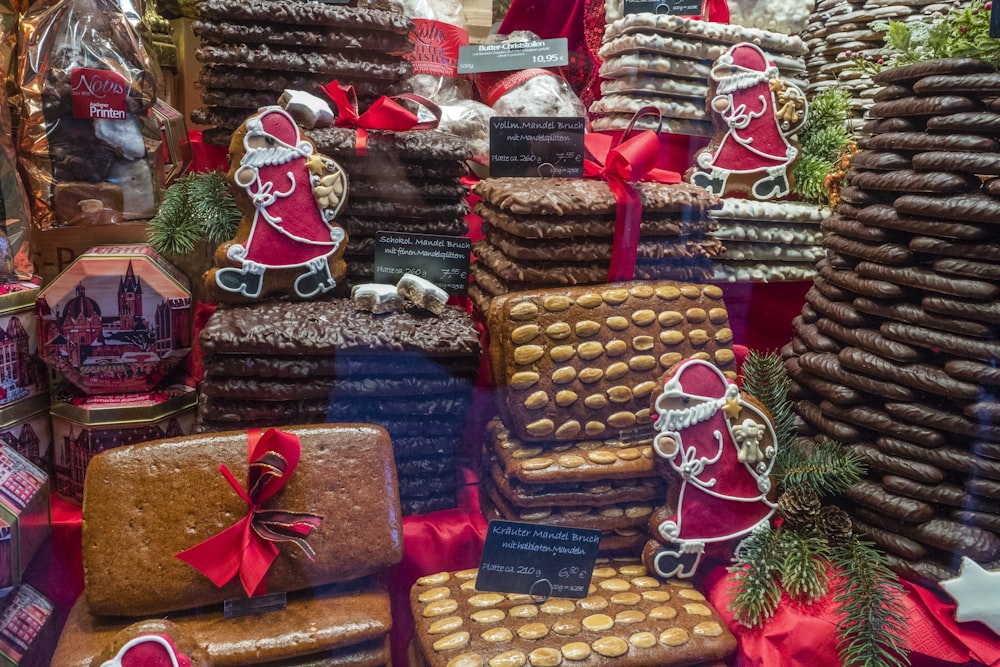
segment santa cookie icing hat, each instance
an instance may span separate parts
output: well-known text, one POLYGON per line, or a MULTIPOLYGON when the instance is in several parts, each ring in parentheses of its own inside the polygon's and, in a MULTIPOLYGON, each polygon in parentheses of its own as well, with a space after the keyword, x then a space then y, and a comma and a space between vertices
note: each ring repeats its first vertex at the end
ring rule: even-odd
POLYGON ((186 654, 180 652, 168 636, 160 635, 143 635, 134 638, 126 643, 113 658, 102 663, 100 667, 191 667, 191 661, 186 654))
MULTIPOLYGON (((760 48, 750 43, 739 43, 718 58, 712 68, 710 77, 721 86, 726 85, 733 90, 744 89, 761 81, 775 79, 778 75, 778 69, 767 61, 766 56, 760 48)), ((718 90, 723 94, 730 90, 718 90)))

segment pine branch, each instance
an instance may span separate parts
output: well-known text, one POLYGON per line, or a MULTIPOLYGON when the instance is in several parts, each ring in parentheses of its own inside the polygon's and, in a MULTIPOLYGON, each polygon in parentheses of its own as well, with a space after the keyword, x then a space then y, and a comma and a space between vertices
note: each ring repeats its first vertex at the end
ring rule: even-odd
POLYGON ((191 252, 201 238, 201 230, 197 217, 193 215, 187 182, 188 176, 180 178, 168 188, 155 217, 149 221, 147 229, 148 240, 158 253, 181 255, 191 252))
POLYGON ((795 434, 794 416, 788 396, 789 381, 784 367, 784 363, 779 355, 772 353, 763 354, 752 350, 742 364, 743 381, 742 385, 743 391, 762 403, 770 414, 777 438, 777 445, 779 450, 794 440, 795 434))
POLYGON ((773 616, 781 599, 781 589, 779 584, 778 571, 781 560, 782 537, 780 529, 772 529, 765 527, 755 531, 744 540, 737 552, 735 563, 730 569, 734 574, 734 581, 731 589, 732 599, 728 607, 734 614, 737 621, 747 627, 762 626, 765 621, 773 616))
POLYGON ((773 475, 777 477, 779 488, 787 488, 802 486, 812 489, 821 497, 842 494, 853 484, 863 477, 866 470, 860 458, 841 444, 830 440, 812 443, 805 447, 794 444, 784 449, 788 450, 780 460, 780 469, 776 458, 773 475))
POLYGON ((826 176, 838 169, 838 156, 852 138, 846 127, 846 123, 850 102, 849 93, 836 88, 830 88, 816 94, 810 101, 806 123, 798 132, 801 156, 792 169, 796 193, 806 200, 828 204, 829 197, 825 184, 826 176))
POLYGON ((220 171, 192 175, 189 186, 193 212, 201 221, 206 240, 214 245, 235 237, 241 218, 241 213, 228 189, 226 174, 220 171))
POLYGON ((781 580, 790 597, 806 604, 811 604, 825 595, 828 589, 829 577, 827 567, 830 551, 827 540, 819 535, 795 531, 784 531, 783 560, 781 566, 781 580))
POLYGON ((834 599, 843 615, 838 625, 839 638, 838 651, 845 667, 903 667, 910 664, 906 650, 905 608, 901 601, 903 593, 897 578, 888 568, 880 552, 872 545, 853 535, 836 543, 831 552, 833 564, 843 572, 842 582, 834 599))
POLYGON ((179 178, 167 190, 156 216, 149 222, 148 240, 159 253, 183 255, 193 252, 199 242, 207 241, 213 245, 234 237, 241 218, 241 214, 227 188, 226 175, 218 171, 206 173, 191 173, 179 178))

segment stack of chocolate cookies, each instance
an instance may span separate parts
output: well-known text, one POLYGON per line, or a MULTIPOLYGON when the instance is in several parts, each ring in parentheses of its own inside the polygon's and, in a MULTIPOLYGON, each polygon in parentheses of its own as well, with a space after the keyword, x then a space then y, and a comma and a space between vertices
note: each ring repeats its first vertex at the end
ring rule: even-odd
POLYGON ((821 244, 824 233, 820 226, 820 222, 831 215, 827 208, 809 204, 783 201, 767 202, 725 197, 721 208, 711 211, 710 216, 717 221, 717 229, 711 235, 725 243, 726 252, 714 260, 714 280, 722 282, 776 281, 809 280, 815 275, 815 263, 827 253, 821 244))
MULTIPOLYGON (((481 180, 473 190, 481 199, 474 211, 483 218, 484 238, 472 246, 477 260, 471 269, 475 280, 468 293, 482 313, 488 312, 490 299, 511 292, 547 286, 601 284, 607 281, 613 245, 616 203, 607 182, 593 179, 495 178, 481 180)), ((712 278, 712 259, 723 251, 722 243, 707 234, 715 226, 706 211, 718 205, 719 199, 702 188, 687 184, 670 185, 645 182, 636 185, 642 200, 643 215, 634 278, 644 280, 668 279, 701 282, 712 278)))
POLYGON ((608 24, 599 54, 604 61, 600 68, 601 97, 590 106, 594 130, 624 130, 632 120, 634 113, 644 106, 653 105, 661 112, 663 132, 708 137, 714 133, 713 125, 703 103, 708 93, 711 63, 731 46, 742 41, 755 43, 768 52, 785 79, 805 90, 806 84, 804 60, 805 46, 798 37, 747 27, 647 13, 638 13, 625 16, 608 24))
POLYGON ((479 334, 470 315, 457 307, 446 307, 440 316, 421 310, 375 315, 357 310, 349 299, 300 303, 268 302, 252 306, 221 309, 211 316, 199 338, 206 355, 196 429, 204 431, 329 421, 374 423, 385 428, 392 436, 404 513, 413 514, 456 506, 456 457, 462 438, 480 356, 479 334))
POLYGON ((870 75, 860 70, 853 62, 859 58, 875 61, 887 54, 884 45, 885 33, 873 29, 872 24, 878 22, 926 22, 951 8, 953 4, 936 0, 818 0, 801 37, 809 51, 806 60, 809 85, 803 88, 810 98, 825 88, 834 87, 851 92, 849 121, 853 130, 860 130, 865 112, 873 104, 873 98, 879 87, 874 84, 870 75))
POLYGON ((951 58, 882 71, 874 82, 883 87, 870 112, 872 116, 851 167, 837 214, 825 221, 827 255, 795 325, 796 337, 785 349, 788 369, 798 393, 797 412, 810 432, 849 444, 870 466, 869 477, 849 492, 856 527, 884 548, 900 571, 932 579, 949 578, 963 555, 985 564, 1000 557, 1000 415, 997 399, 1000 320, 1000 246, 996 242, 1000 208, 1000 73, 981 61, 951 58))
POLYGON ((370 100, 393 91, 396 84, 410 75, 412 67, 403 55, 413 49, 408 37, 413 25, 397 4, 375 0, 346 4, 310 3, 277 3, 267 0, 182 0, 179 8, 185 17, 193 19, 192 30, 201 43, 195 54, 201 66, 198 78, 203 106, 191 113, 194 123, 215 127, 204 132, 205 142, 227 145, 233 131, 252 113, 262 106, 273 104, 285 89, 311 89, 335 79, 354 86, 361 100, 370 100))
POLYGON ((638 554, 647 538, 646 525, 652 513, 669 495, 665 480, 654 466, 650 404, 660 388, 657 379, 675 363, 692 356, 711 361, 725 371, 736 371, 727 314, 719 287, 685 283, 639 281, 596 286, 526 291, 494 298, 488 318, 491 363, 501 416, 490 423, 484 449, 480 497, 485 517, 601 530, 601 551, 638 554))
POLYGON ((472 146, 466 138, 435 130, 416 130, 397 132, 368 132, 364 155, 358 155, 358 135, 354 129, 329 127, 309 130, 305 133, 316 145, 318 151, 337 160, 349 174, 349 197, 336 222, 344 227, 349 235, 344 257, 347 263, 346 284, 350 285, 372 281, 374 276, 374 256, 377 232, 399 232, 457 236, 463 236, 469 231, 465 218, 470 210, 467 201, 468 187, 460 180, 468 174, 467 161, 473 157, 472 146))

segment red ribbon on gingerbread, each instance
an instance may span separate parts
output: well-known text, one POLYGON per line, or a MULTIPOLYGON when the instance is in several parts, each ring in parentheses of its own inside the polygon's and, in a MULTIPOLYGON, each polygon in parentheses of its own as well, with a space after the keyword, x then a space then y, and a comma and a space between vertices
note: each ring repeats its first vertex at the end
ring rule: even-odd
POLYGON ((263 504, 282 489, 297 467, 301 454, 300 440, 296 435, 272 428, 263 433, 258 429, 247 431, 249 462, 246 491, 225 464, 220 466, 220 472, 248 507, 247 515, 231 527, 176 555, 206 576, 217 586, 222 587, 238 575, 246 593, 251 597, 266 594, 266 574, 279 552, 278 543, 290 542, 298 546, 312 561, 314 553, 306 538, 322 521, 323 517, 315 514, 262 508, 263 504))
POLYGON ((368 130, 400 131, 433 129, 437 127, 442 115, 441 109, 431 101, 418 95, 404 94, 391 97, 383 96, 379 98, 363 113, 359 113, 357 96, 353 86, 340 84, 337 79, 321 88, 333 102, 337 109, 337 118, 334 126, 357 129, 356 156, 364 156, 367 152, 368 130), (431 119, 421 121, 416 114, 400 104, 395 100, 410 100, 426 108, 432 115, 431 119))
POLYGON ((601 178, 607 182, 616 200, 616 220, 608 282, 631 280, 634 275, 642 215, 641 196, 632 184, 639 181, 653 181, 666 184, 681 183, 680 173, 658 168, 660 145, 657 131, 644 130, 632 135, 635 123, 643 116, 652 115, 660 122, 660 113, 655 107, 646 106, 637 111, 617 144, 610 135, 598 133, 587 133, 584 138, 586 152, 591 159, 584 158, 584 176, 590 178, 601 178))

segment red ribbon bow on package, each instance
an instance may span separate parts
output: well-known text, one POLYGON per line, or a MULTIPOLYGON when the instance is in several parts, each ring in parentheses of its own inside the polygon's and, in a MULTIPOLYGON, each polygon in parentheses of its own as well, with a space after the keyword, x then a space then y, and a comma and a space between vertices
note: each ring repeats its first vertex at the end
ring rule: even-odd
POLYGON ((442 113, 440 108, 429 100, 418 95, 406 94, 391 97, 381 96, 364 113, 359 113, 357 95, 352 85, 340 85, 337 80, 321 87, 337 108, 337 118, 334 125, 338 127, 353 128, 357 129, 356 152, 357 156, 364 156, 367 151, 368 130, 399 131, 433 129, 439 124, 442 113), (400 99, 411 100, 425 107, 433 115, 431 119, 421 121, 416 114, 395 101, 400 99))
POLYGON ((300 441, 296 435, 271 428, 262 434, 258 429, 248 430, 249 463, 247 489, 243 489, 238 481, 225 465, 220 465, 220 472, 248 507, 247 515, 237 523, 214 536, 176 555, 209 578, 217 586, 222 587, 238 575, 248 596, 252 597, 266 593, 265 575, 279 553, 278 542, 290 542, 299 546, 312 561, 315 554, 306 539, 312 530, 320 525, 322 517, 316 514, 269 509, 262 509, 262 505, 283 487, 297 467, 301 453, 300 441))
POLYGON ((644 115, 654 115, 659 123, 660 113, 655 107, 647 106, 636 112, 629 125, 616 144, 610 135, 589 132, 585 136, 585 150, 592 159, 584 159, 584 177, 601 178, 607 182, 616 200, 616 219, 611 261, 608 282, 631 280, 634 276, 642 213, 641 198, 632 183, 645 180, 668 184, 681 183, 681 176, 676 172, 657 168, 660 145, 657 131, 645 130, 631 136, 635 122, 644 115))

